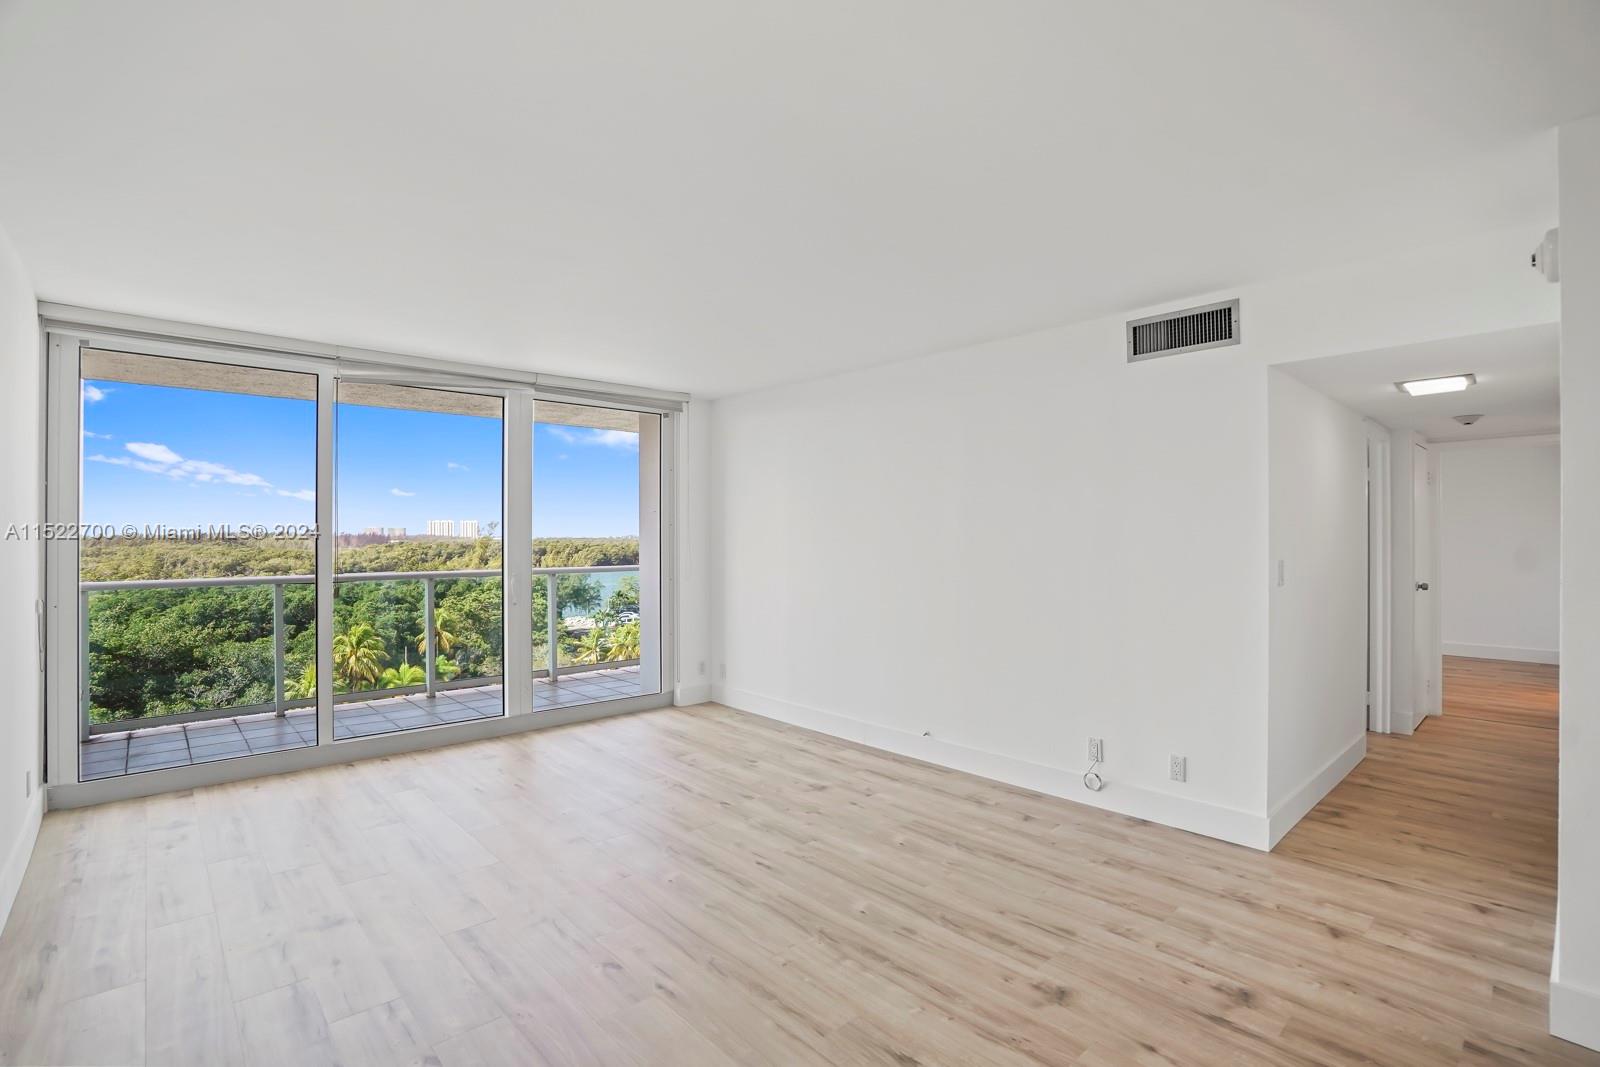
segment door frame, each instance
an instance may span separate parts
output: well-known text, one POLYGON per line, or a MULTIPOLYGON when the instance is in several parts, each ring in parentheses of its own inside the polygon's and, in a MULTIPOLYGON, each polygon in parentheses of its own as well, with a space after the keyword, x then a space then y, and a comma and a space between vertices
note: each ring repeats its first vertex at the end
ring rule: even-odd
MULTIPOLYGON (((501 603, 503 663, 501 689, 502 717, 533 713, 533 687, 531 659, 531 554, 505 551, 505 546, 532 542, 531 483, 532 466, 511 461, 513 455, 531 454, 533 390, 527 387, 491 386, 472 380, 420 373, 413 369, 377 368, 362 366, 342 366, 334 373, 329 457, 329 514, 324 526, 319 504, 319 529, 335 530, 337 491, 337 425, 338 387, 343 381, 364 385, 386 385, 494 397, 501 401, 502 441, 501 532, 502 536, 501 603), (530 660, 525 671, 517 661, 525 657, 530 660)), ((329 542, 328 633, 333 634, 332 604, 338 579, 336 546, 330 537, 329 542)), ((330 706, 332 701, 331 644, 327 672, 330 706)), ((333 743, 331 714, 326 743, 319 726, 319 744, 333 743)), ((319 698, 324 675, 320 657, 323 643, 319 641, 319 698)), ((322 561, 319 554, 319 599, 322 561)))
MULTIPOLYGON (((156 341, 90 330, 50 329, 46 335, 46 526, 74 531, 80 523, 82 430, 81 350, 89 347, 224 365, 311 374, 317 376, 316 455, 317 529, 332 529, 332 421, 333 367, 292 353, 256 352, 167 341, 156 341)), ((126 778, 160 778, 192 768, 173 768, 81 783, 78 753, 85 649, 79 595, 79 538, 51 537, 46 544, 46 733, 48 738, 45 776, 53 806, 66 799, 60 792, 64 788, 89 789, 126 778)), ((332 644, 318 640, 317 746, 332 745, 332 644)), ((332 625, 331 571, 332 538, 319 537, 315 552, 318 633, 332 625)), ((254 763, 256 756, 221 761, 217 765, 254 763)))
POLYGON ((1392 733, 1392 670, 1391 653, 1392 615, 1392 502, 1390 489, 1392 436, 1388 429, 1370 418, 1363 418, 1367 433, 1368 571, 1368 731, 1392 733))
POLYGON ((317 570, 318 678, 316 746, 80 782, 79 737, 80 636, 78 539, 48 539, 45 548, 46 632, 45 732, 47 737, 44 779, 50 807, 75 807, 458 743, 672 705, 676 688, 676 461, 678 401, 643 390, 638 397, 605 391, 603 385, 560 379, 546 385, 509 371, 500 381, 470 365, 419 359, 364 351, 349 359, 298 350, 299 345, 274 338, 87 311, 66 320, 45 317, 46 523, 75 527, 79 520, 82 435, 81 348, 94 347, 230 365, 317 374, 317 526, 317 570), (662 416, 655 490, 659 513, 659 692, 639 696, 534 713, 531 653, 531 553, 504 553, 502 618, 506 636, 505 714, 499 718, 334 741, 332 679, 335 386, 342 373, 366 382, 385 370, 393 381, 428 387, 472 391, 504 397, 503 538, 532 540, 532 438, 535 397, 642 411, 662 416))

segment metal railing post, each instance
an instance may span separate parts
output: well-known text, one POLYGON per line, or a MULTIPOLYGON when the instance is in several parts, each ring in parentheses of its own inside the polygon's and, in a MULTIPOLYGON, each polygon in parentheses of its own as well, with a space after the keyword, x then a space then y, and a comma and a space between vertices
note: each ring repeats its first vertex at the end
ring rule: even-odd
POLYGON ((273 636, 274 658, 274 704, 276 716, 282 717, 286 715, 285 699, 286 683, 284 602, 285 596, 283 583, 274 581, 272 589, 273 636))
POLYGON ((558 643, 560 615, 557 596, 558 575, 549 572, 546 576, 547 588, 547 656, 548 680, 553 683, 558 680, 559 652, 558 643))
POLYGON ((79 680, 80 740, 87 741, 91 734, 91 709, 89 652, 90 642, 90 592, 80 590, 79 601, 79 680))
POLYGON ((437 652, 436 645, 437 636, 436 629, 435 579, 431 577, 424 577, 425 636, 425 674, 426 696, 432 699, 435 695, 435 673, 437 652))

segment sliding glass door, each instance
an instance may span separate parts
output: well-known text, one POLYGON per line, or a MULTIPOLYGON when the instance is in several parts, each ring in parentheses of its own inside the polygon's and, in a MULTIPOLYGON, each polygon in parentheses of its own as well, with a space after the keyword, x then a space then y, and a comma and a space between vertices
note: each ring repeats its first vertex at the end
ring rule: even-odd
POLYGON ((335 740, 500 716, 505 713, 502 520, 504 400, 497 396, 403 385, 341 380, 338 385, 334 623, 334 734, 335 740))
POLYGON ((317 636, 314 549, 318 376, 86 347, 79 364, 81 513, 77 565, 79 678, 77 734, 80 778, 85 781, 315 745, 317 739, 314 667, 317 636))
POLYGON ((192 769, 229 760, 269 760, 276 770, 328 761, 334 748, 395 750, 394 735, 425 730, 499 732, 521 715, 577 717, 584 706, 643 707, 669 690, 669 543, 662 500, 671 481, 669 421, 661 412, 538 394, 532 386, 471 380, 234 347, 52 331, 50 353, 46 541, 50 780, 75 785, 153 773, 175 783, 207 780, 192 769))
POLYGON ((532 524, 533 534, 532 635, 535 711, 656 694, 661 691, 661 415, 623 409, 540 399, 534 408, 532 524))

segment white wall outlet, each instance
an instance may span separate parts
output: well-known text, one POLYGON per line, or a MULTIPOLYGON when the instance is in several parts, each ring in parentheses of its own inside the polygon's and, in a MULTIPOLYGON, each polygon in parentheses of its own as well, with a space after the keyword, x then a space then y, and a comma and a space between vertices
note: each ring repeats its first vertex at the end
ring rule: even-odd
POLYGON ((33 791, 32 772, 29 770, 25 772, 25 798, 30 797, 33 791))
POLYGON ((1174 755, 1170 757, 1170 779, 1177 782, 1182 782, 1186 781, 1186 757, 1178 755, 1174 755))
POLYGON ((1103 739, 1091 737, 1088 742, 1088 758, 1091 763, 1103 762, 1104 758, 1103 739))
POLYGON ((706 662, 702 660, 698 664, 698 674, 703 677, 706 673, 706 662))
POLYGON ((1286 561, 1282 559, 1277 560, 1276 579, 1276 583, 1278 587, 1283 587, 1286 583, 1286 561))
POLYGON ((719 665, 719 669, 720 679, 725 681, 727 677, 727 668, 725 662, 720 664, 719 665))

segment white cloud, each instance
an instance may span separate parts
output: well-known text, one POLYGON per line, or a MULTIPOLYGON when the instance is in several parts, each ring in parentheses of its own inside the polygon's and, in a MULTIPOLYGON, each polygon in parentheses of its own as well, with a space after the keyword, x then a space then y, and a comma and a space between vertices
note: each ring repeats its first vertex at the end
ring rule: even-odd
POLYGON ((592 443, 606 447, 637 451, 639 445, 639 433, 618 430, 592 430, 592 443))
POLYGON ((446 465, 448 470, 470 471, 470 466, 452 461, 448 461, 446 465))
POLYGON ((260 476, 253 473, 237 471, 225 465, 207 461, 195 460, 181 460, 174 468, 172 472, 175 477, 191 477, 198 482, 208 482, 217 481, 232 485, 266 488, 271 488, 270 483, 260 476))
POLYGON ((170 464, 177 464, 182 462, 182 457, 166 446, 160 444, 143 442, 130 442, 125 445, 126 450, 140 458, 153 463, 170 464))
POLYGON ((291 490, 278 489, 274 491, 281 496, 303 501, 315 501, 315 491, 311 489, 291 490))
POLYGON ((90 461, 128 467, 166 476, 175 480, 197 483, 218 483, 252 488, 271 489, 271 483, 257 474, 237 470, 226 465, 204 460, 186 459, 167 446, 151 442, 127 442, 124 447, 132 456, 116 456, 94 455, 86 458, 90 461))
POLYGON ((85 429, 82 432, 83 437, 91 439, 100 439, 109 440, 113 439, 112 435, 99 433, 85 429))
POLYGON ((391 488, 390 493, 397 497, 412 497, 416 495, 415 492, 402 489, 395 487, 397 488, 391 488))
POLYGON ((133 468, 157 474, 167 474, 171 472, 168 465, 137 460, 128 456, 107 456, 100 454, 96 454, 86 457, 88 461, 133 468))
POLYGON ((636 451, 639 446, 639 437, 637 433, 619 430, 597 429, 576 429, 559 426, 550 426, 550 433, 563 442, 573 445, 586 446, 590 445, 636 451))
POLYGON ((83 397, 86 402, 91 403, 95 403, 104 399, 109 394, 109 390, 103 390, 92 384, 85 382, 82 387, 83 397))

